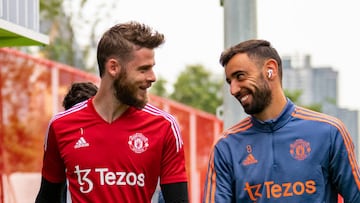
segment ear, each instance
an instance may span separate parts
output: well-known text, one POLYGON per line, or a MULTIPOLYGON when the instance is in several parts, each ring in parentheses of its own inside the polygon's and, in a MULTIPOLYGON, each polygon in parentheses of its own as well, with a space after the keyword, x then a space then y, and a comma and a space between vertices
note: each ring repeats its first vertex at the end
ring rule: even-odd
POLYGON ((106 63, 105 68, 106 66, 106 69, 109 74, 110 75, 114 77, 115 76, 120 72, 121 68, 120 64, 119 63, 116 59, 112 58, 110 58, 106 63))
POLYGON ((265 78, 269 78, 267 79, 271 80, 278 75, 278 66, 277 62, 273 59, 269 59, 265 61, 263 69, 264 70, 265 78))

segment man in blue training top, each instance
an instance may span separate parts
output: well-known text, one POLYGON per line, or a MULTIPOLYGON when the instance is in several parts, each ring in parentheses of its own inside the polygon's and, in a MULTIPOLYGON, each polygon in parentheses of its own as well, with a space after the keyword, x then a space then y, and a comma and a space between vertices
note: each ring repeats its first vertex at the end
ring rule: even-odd
POLYGON ((267 40, 249 40, 240 43, 226 50, 221 54, 220 61, 225 71, 226 81, 230 86, 230 92, 241 104, 245 111, 249 116, 224 132, 220 139, 216 143, 210 155, 208 170, 204 190, 204 203, 213 202, 241 203, 248 202, 254 203, 273 202, 299 203, 300 202, 313 203, 317 202, 336 203, 339 193, 343 196, 345 202, 360 203, 360 173, 355 154, 352 139, 343 123, 339 120, 333 117, 297 106, 285 96, 282 87, 282 64, 281 59, 277 52, 267 40))

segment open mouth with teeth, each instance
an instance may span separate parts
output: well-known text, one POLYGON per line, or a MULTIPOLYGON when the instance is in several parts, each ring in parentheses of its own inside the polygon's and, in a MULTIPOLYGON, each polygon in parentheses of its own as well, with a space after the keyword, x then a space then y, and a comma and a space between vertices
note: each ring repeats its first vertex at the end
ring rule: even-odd
POLYGON ((244 101, 245 103, 246 101, 249 97, 248 93, 247 95, 240 97, 240 101, 243 105, 244 101))

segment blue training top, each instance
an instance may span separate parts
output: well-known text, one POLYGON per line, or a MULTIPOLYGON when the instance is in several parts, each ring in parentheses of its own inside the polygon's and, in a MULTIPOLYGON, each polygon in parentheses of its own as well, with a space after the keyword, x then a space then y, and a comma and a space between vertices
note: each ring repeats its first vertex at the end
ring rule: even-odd
POLYGON ((309 203, 336 203, 340 193, 346 202, 360 202, 360 173, 355 154, 352 139, 343 123, 339 120, 333 117, 296 106, 289 99, 286 106, 278 118, 262 122, 253 117, 246 118, 239 123, 223 133, 221 137, 216 143, 210 156, 209 166, 204 189, 204 203, 214 202, 219 203, 242 203, 246 202, 257 203, 269 202, 294 203, 304 202, 309 203))

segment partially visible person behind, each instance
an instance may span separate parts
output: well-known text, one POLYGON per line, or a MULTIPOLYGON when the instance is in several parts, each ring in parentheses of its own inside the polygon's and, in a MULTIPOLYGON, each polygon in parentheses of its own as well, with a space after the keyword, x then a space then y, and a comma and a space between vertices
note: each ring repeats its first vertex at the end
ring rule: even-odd
POLYGON ((339 193, 346 203, 360 203, 360 172, 356 159, 353 141, 346 127, 339 119, 298 106, 285 96, 282 86, 282 61, 277 52, 267 40, 247 40, 227 49, 221 54, 220 62, 224 69, 227 83, 229 84, 230 92, 240 103, 245 111, 249 116, 224 132, 222 137, 216 142, 210 156, 204 194, 203 203, 218 202, 236 203, 257 202, 315 203, 316 202, 337 203, 339 193))
POLYGON ((72 83, 68 91, 63 100, 63 102, 62 104, 65 110, 69 109, 69 108, 78 103, 86 100, 92 97, 97 93, 98 89, 98 87, 94 84, 91 82, 74 82, 76 83, 72 83))
POLYGON ((147 91, 156 80, 153 68, 155 64, 154 49, 164 43, 164 35, 141 23, 135 22, 128 22, 115 25, 105 32, 98 43, 97 54, 100 78, 99 90, 94 97, 71 108, 71 110, 59 113, 50 121, 47 135, 45 141, 41 185, 35 203, 55 203, 60 201, 61 189, 65 180, 68 184, 68 198, 73 202, 150 202, 160 178, 160 185, 165 202, 188 202, 187 178, 185 164, 184 149, 179 127, 175 118, 168 113, 148 104, 147 91))
MULTIPOLYGON (((89 99, 89 98, 94 97, 98 90, 98 88, 96 85, 91 82, 76 82, 72 83, 68 91, 63 100, 62 104, 65 110, 67 110, 74 106, 74 105, 89 99)), ((67 193, 67 185, 65 182, 62 193, 61 200, 62 203, 66 203, 67 193)))

